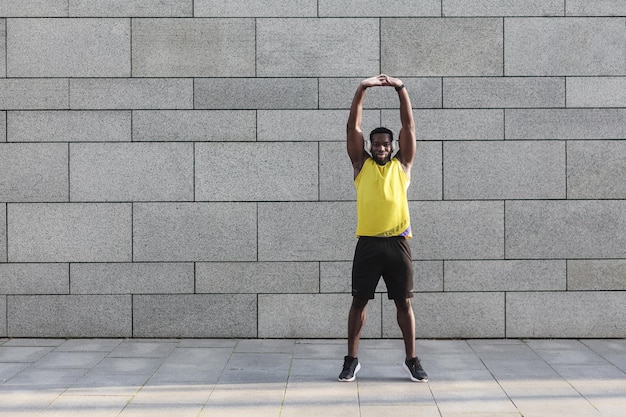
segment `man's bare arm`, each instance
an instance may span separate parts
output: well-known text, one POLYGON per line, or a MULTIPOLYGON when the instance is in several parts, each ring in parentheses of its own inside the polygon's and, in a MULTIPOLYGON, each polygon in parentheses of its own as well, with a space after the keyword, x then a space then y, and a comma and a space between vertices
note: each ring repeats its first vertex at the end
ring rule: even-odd
POLYGON ((416 147, 415 126, 410 98, 406 88, 400 79, 391 77, 387 77, 389 85, 392 85, 397 90, 400 102, 400 118, 402 127, 399 133, 399 151, 396 157, 402 165, 405 172, 410 175, 411 168, 413 163, 416 152, 416 147))
POLYGON ((368 156, 364 149, 364 136, 361 128, 363 109, 363 105, 366 89, 370 87, 388 85, 388 77, 382 74, 377 76, 365 79, 359 84, 352 101, 349 117, 347 124, 347 151, 354 169, 354 177, 356 178, 368 156))

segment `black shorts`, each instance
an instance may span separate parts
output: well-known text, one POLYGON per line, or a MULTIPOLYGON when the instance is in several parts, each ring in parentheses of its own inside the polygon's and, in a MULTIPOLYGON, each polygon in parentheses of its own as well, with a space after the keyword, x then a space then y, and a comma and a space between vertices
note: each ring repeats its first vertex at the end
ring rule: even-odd
POLYGON ((404 299, 413 297, 413 271, 411 250, 407 240, 403 237, 360 237, 357 243, 354 256, 352 272, 352 295, 356 298, 363 300, 373 299, 381 275, 386 283, 389 299, 404 299))

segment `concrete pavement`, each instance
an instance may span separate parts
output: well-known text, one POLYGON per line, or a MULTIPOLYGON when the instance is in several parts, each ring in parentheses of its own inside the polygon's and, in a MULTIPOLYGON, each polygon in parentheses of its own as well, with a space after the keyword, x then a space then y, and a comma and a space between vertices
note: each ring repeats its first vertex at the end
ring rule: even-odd
POLYGON ((401 366, 403 355, 402 340, 362 340, 360 350, 361 371, 354 383, 337 382, 346 348, 344 340, 144 339, 0 339, 0 416, 89 416, 116 417, 145 416, 206 417, 210 416, 297 417, 387 417, 417 416, 432 417, 562 417, 626 417, 626 339, 582 340, 417 340, 418 353, 431 381, 427 383, 412 383, 401 366))

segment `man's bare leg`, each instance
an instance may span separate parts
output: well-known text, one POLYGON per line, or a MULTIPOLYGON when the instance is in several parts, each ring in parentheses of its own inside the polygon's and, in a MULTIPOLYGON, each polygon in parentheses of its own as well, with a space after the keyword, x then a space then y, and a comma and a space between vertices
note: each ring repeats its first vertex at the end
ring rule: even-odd
POLYGON ((362 300, 354 298, 349 312, 348 325, 348 355, 356 358, 358 355, 358 351, 361 332, 366 320, 366 306, 369 300, 362 300))
POLYGON ((407 360, 416 357, 415 346, 415 320, 410 298, 405 299, 398 299, 394 300, 397 308, 397 321, 402 333, 405 347, 406 357, 407 360))

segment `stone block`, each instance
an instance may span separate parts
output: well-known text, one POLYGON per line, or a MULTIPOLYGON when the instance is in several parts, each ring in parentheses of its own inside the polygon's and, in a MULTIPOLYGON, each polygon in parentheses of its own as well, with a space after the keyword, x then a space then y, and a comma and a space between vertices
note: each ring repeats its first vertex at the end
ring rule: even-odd
POLYGON ((403 16, 410 17, 441 16, 441 0, 396 0, 384 2, 380 2, 373 0, 320 0, 318 7, 320 16, 325 17, 384 17, 403 16))
POLYGON ((157 18, 155 19, 134 19, 132 30, 132 73, 134 77, 249 77, 255 75, 255 19, 169 19, 157 18))
POLYGON ((8 262, 122 262, 131 260, 132 219, 131 221, 131 204, 89 204, 44 203, 40 204, 9 204, 7 216, 8 222, 8 262))
POLYGON ((1 143, 0 148, 0 201, 9 202, 57 202, 68 201, 68 150, 66 144, 27 144, 1 143))
MULTIPOLYGON (((319 80, 319 93, 320 109, 349 109, 355 92, 363 78, 323 78, 319 80)), ((440 78, 417 78, 403 77, 402 80, 410 95, 412 108, 442 108, 442 84, 440 78)), ((399 108, 398 94, 390 88, 375 88, 367 90, 366 98, 363 105, 364 109, 399 108)))
POLYGON ((219 0, 194 0, 194 16, 197 17, 317 17, 318 13, 318 5, 316 0, 293 0, 289 1, 257 0, 252 2, 245 0, 233 0, 226 2, 219 0))
POLYGON ((133 297, 133 337, 194 338, 252 338, 257 337, 257 296, 253 294, 219 294, 215 295, 179 294, 173 295, 137 295, 133 297))
POLYGON ((566 262, 562 260, 520 260, 466 261, 444 261, 445 279, 445 291, 546 291, 565 290, 567 286, 566 279, 566 262))
POLYGON ((568 0, 566 3, 566 16, 626 16, 626 4, 621 0, 597 0, 593 1, 583 0, 568 0))
POLYGON ((229 293, 240 294, 251 293, 255 294, 260 293, 319 293, 319 264, 315 262, 200 262, 196 264, 196 293, 229 293))
POLYGON ((444 287, 444 264, 440 261, 413 261, 414 279, 414 292, 436 292, 443 291, 444 287))
POLYGON ((123 79, 109 78, 111 79, 70 79, 70 104, 72 109, 145 109, 193 109, 193 79, 176 78, 162 79, 157 78, 123 79))
POLYGON ((71 294, 143 294, 194 293, 194 267, 192 263, 168 263, 160 262, 158 263, 81 263, 71 264, 70 270, 71 294))
POLYGON ((616 200, 589 201, 579 200, 575 201, 512 201, 506 203, 506 257, 514 259, 543 259, 626 258, 626 235, 622 232, 626 226, 626 201, 616 200))
MULTIPOLYGON (((352 298, 349 294, 259 294, 258 317, 259 326, 258 337, 263 338, 345 338, 349 310, 352 298)), ((375 299, 369 301, 367 308, 368 319, 362 331, 361 338, 381 338, 381 324, 380 295, 376 295, 375 299)))
POLYGON ((411 246, 413 259, 420 260, 449 259, 504 259, 504 203, 497 201, 428 201, 426 202, 409 202, 413 237, 409 242, 411 246))
POLYGON ((6 232, 7 228, 7 221, 6 223, 7 215, 7 204, 0 203, 0 262, 7 262, 7 236, 6 232))
MULTIPOLYGON (((352 262, 320 262, 320 292, 325 293, 344 293, 351 294, 351 278, 352 262)), ((414 291, 419 292, 443 291, 443 261, 413 261, 414 281, 414 291)), ((383 279, 381 279, 377 287, 376 292, 384 293, 383 297, 387 298, 386 291, 386 287, 383 279)))
POLYGON ((252 203, 135 203, 133 214, 133 246, 134 261, 257 261, 257 235, 256 204, 252 203))
POLYGON ((505 109, 506 120, 505 133, 507 139, 590 139, 594 140, 622 138, 626 137, 626 109, 505 109))
POLYGON ((275 203, 258 203, 258 261, 325 261, 352 260, 354 252, 356 223, 356 206, 354 202, 279 202, 275 203))
POLYGON ((506 19, 504 36, 505 42, 504 54, 505 76, 541 76, 564 75, 596 76, 607 75, 624 75, 626 71, 624 65, 626 58, 626 31, 624 31, 625 20, 621 18, 563 18, 528 18, 506 19))
POLYGON ((567 288, 571 291, 625 291, 626 289, 626 260, 622 259, 598 260, 584 259, 586 260, 567 260, 567 288))
POLYGON ((127 111, 104 111, 19 111, 9 112, 7 118, 7 133, 9 142, 92 142, 96 141, 107 142, 131 141, 131 113, 127 111))
POLYGON ((443 193, 442 169, 443 163, 442 146, 442 142, 417 142, 416 154, 411 174, 411 184, 408 191, 408 200, 441 200, 443 193))
POLYGON ((320 293, 338 293, 351 294, 351 278, 352 262, 346 261, 332 261, 330 262, 320 262, 319 266, 320 282, 320 293))
POLYGON ((443 165, 444 177, 444 199, 488 200, 493 199, 550 199, 565 198, 566 184, 566 151, 564 142, 550 141, 490 141, 486 142, 444 142, 444 161, 443 165))
POLYGON ((312 78, 242 78, 235 81, 236 88, 233 88, 233 80, 226 78, 200 78, 194 80, 194 105, 196 109, 224 109, 228 110, 239 109, 318 109, 318 91, 317 80, 312 78))
MULTIPOLYGON (((416 293, 412 301, 416 324, 416 338, 501 338, 505 336, 505 297, 503 292, 448 292, 444 293, 416 293)), ((397 338, 402 336, 396 320, 396 307, 392 301, 383 302, 383 338, 397 338)))
POLYGON ((260 77, 307 77, 352 76, 356 74, 376 74, 380 69, 379 53, 379 24, 377 19, 289 19, 259 18, 256 25, 256 75, 260 77))
MULTIPOLYGON (((504 138, 504 110, 496 109, 448 109, 442 110, 431 109, 414 111, 414 116, 416 128, 416 137, 418 141, 425 140, 500 140, 504 138)), ((383 124, 390 117, 398 117, 389 111, 383 111, 383 124)))
POLYGON ((567 80, 567 107, 599 107, 603 108, 612 107, 626 107, 626 77, 569 77, 567 80))
POLYGON ((5 0, 0 3, 0 16, 7 17, 68 17, 68 0, 5 0))
MULTIPOLYGON (((257 115, 258 121, 258 141, 306 141, 333 142, 340 141, 345 144, 346 136, 346 125, 349 114, 347 110, 259 110, 257 115), (293 129, 297 125, 297 132, 293 129)), ((377 127, 380 123, 380 111, 364 110, 363 115, 363 126, 372 126, 377 127)))
POLYGON ((354 185, 354 170, 346 150, 345 138, 343 142, 325 142, 319 144, 320 157, 319 166, 319 178, 320 200, 325 201, 356 201, 356 193, 354 185))
POLYGON ((5 111, 0 111, 0 142, 6 142, 7 140, 7 112, 5 111))
POLYGON ((256 141, 257 118, 255 112, 251 110, 166 110, 161 111, 157 110, 135 110, 133 114, 133 122, 132 133, 133 141, 190 141, 199 142, 208 141, 231 142, 256 141))
MULTIPOLYGON (((3 42, 0 45, 0 58, 4 58, 6 63, 7 52, 6 43, 7 39, 6 34, 6 19, 0 19, 0 33, 0 42, 3 42)), ((6 65, 2 65, 0 69, 0 77, 6 77, 7 72, 6 71, 6 65)), ((5 15, 0 15, 3 16, 5 15)))
POLYGON ((70 144, 70 195, 72 201, 193 201, 193 172, 194 166, 193 145, 189 143, 96 143, 84 144, 70 144))
POLYGON ((626 302, 626 292, 621 291, 617 292, 588 291, 584 292, 516 292, 507 293, 506 302, 506 337, 515 338, 521 337, 539 338, 621 338, 626 336, 626 310, 623 308, 626 302))
POLYGON ((69 109, 69 85, 67 79, 0 79, 0 108, 8 110, 61 109, 69 109))
POLYGON ((0 337, 6 337, 7 335, 7 315, 6 313, 7 297, 3 295, 0 295, 0 337))
POLYGON ((316 143, 291 142, 247 143, 206 143, 195 144, 196 201, 277 201, 318 200, 318 147, 316 143))
POLYGON ((581 141, 569 143, 567 149, 567 194, 569 199, 626 199, 626 141, 615 141, 581 141))
POLYGON ((131 297, 127 295, 45 295, 23 296, 7 296, 7 307, 8 337, 41 337, 50 338, 83 337, 87 338, 128 337, 132 336, 131 310, 132 306, 131 297))
MULTIPOLYGON (((535 107, 540 108, 565 107, 565 78, 561 77, 485 77, 481 78, 443 78, 443 107, 448 108, 530 108, 535 107)), ((568 93, 568 102, 570 97, 568 93)))
POLYGON ((564 12, 564 3, 560 0, 526 0, 522 1, 516 0, 473 0, 469 2, 466 0, 442 0, 442 14, 446 17, 473 16, 481 17, 490 16, 496 17, 505 16, 563 16, 564 12))
POLYGON ((0 264, 0 294, 13 294, 24 295, 47 294, 69 294, 69 268, 68 264, 62 263, 30 263, 6 264, 0 264))
POLYGON ((193 17, 193 0, 108 0, 104 1, 100 0, 69 0, 69 16, 72 17, 193 17))
POLYGON ((131 51, 130 34, 130 21, 126 19, 62 19, 57 18, 45 19, 26 19, 7 20, 7 74, 11 77, 125 77, 130 76, 130 55, 131 51))
POLYGON ((381 23, 381 64, 382 72, 390 74, 403 74, 407 76, 499 76, 504 75, 503 48, 503 20, 499 18, 463 18, 453 19, 431 18, 418 19, 402 18, 382 18, 381 23))

